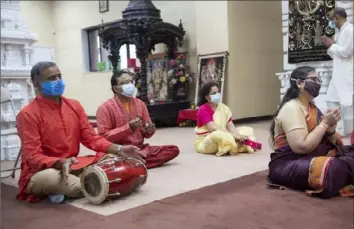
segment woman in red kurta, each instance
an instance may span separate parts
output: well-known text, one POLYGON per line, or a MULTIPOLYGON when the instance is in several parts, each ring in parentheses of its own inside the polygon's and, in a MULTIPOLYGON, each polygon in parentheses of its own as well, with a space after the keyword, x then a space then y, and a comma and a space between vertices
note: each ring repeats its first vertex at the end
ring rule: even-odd
POLYGON ((37 92, 37 97, 29 104, 22 109, 17 117, 17 125, 18 133, 22 144, 21 155, 21 173, 19 183, 19 190, 18 199, 24 199, 30 201, 36 201, 42 196, 50 194, 62 194, 71 197, 81 196, 81 190, 79 178, 71 174, 64 174, 62 170, 64 164, 70 164, 72 158, 76 158, 76 163, 71 165, 72 172, 79 171, 85 167, 94 163, 101 159, 107 153, 120 153, 119 151, 130 153, 134 152, 135 147, 129 146, 123 148, 108 141, 97 135, 88 121, 85 111, 78 101, 60 96, 64 90, 64 85, 61 79, 61 73, 58 67, 53 62, 40 62, 33 67, 31 73, 31 77, 37 92), (77 157, 80 150, 80 143, 98 153, 94 155, 82 157, 77 157), (63 175, 66 175, 68 183, 64 183, 63 175))

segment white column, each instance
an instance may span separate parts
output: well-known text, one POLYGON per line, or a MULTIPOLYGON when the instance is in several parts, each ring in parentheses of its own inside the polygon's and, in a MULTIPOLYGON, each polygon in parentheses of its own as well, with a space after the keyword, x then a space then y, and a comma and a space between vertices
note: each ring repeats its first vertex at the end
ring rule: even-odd
POLYGON ((31 51, 32 49, 26 44, 23 49, 24 55, 24 66, 31 66, 31 57, 30 59, 31 51))

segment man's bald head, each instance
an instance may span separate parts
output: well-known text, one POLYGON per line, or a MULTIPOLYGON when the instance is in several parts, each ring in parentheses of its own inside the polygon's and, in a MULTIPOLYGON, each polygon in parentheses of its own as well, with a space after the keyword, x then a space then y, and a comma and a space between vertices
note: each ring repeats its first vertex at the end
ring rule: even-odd
POLYGON ((333 22, 337 28, 341 28, 341 27, 347 20, 347 14, 344 8, 340 7, 336 7, 336 8, 332 10, 329 14, 329 20, 333 22))

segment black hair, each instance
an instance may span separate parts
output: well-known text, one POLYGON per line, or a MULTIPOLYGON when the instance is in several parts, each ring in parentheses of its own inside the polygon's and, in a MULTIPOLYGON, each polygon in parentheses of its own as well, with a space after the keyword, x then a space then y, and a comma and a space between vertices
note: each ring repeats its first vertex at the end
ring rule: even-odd
POLYGON ((123 74, 127 74, 134 78, 135 77, 134 73, 124 70, 119 70, 121 71, 118 71, 114 73, 113 74, 111 78, 111 91, 112 89, 113 93, 116 93, 113 88, 115 86, 117 86, 118 82, 118 78, 122 76, 123 74))
POLYGON ((39 76, 40 76, 42 70, 55 66, 57 65, 53 62, 47 61, 41 61, 43 62, 39 62, 35 64, 32 68, 30 73, 31 75, 31 80, 34 84, 35 79, 39 76))
POLYGON ((305 80, 310 72, 315 72, 316 70, 315 68, 308 66, 302 66, 293 70, 290 77, 290 86, 283 97, 279 106, 275 114, 274 115, 270 128, 270 138, 269 140, 271 144, 271 146, 274 146, 274 140, 275 130, 274 132, 275 124, 275 119, 277 116, 282 107, 288 102, 298 97, 300 91, 297 85, 297 80, 305 80))
POLYGON ((214 81, 209 81, 202 85, 199 91, 198 96, 198 106, 200 106, 208 102, 205 97, 208 95, 209 95, 211 88, 215 86, 218 87, 218 84, 214 81))
POLYGON ((344 8, 340 7, 336 7, 333 12, 334 12, 334 15, 332 16, 336 16, 336 15, 341 18, 346 19, 347 19, 347 14, 344 8))

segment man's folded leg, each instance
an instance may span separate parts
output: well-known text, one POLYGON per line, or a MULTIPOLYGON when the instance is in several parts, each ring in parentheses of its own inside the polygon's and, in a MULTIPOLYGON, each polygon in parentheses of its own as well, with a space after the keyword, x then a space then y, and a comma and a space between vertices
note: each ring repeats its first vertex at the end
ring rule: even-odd
POLYGON ((179 155, 179 149, 177 146, 171 145, 168 145, 164 146, 148 146, 144 149, 149 152, 147 158, 145 158, 146 164, 146 166, 148 169, 157 167, 162 165, 175 158, 179 155))
POLYGON ((68 197, 73 198, 82 197, 83 195, 81 189, 80 178, 74 175, 70 174, 68 178, 68 183, 66 184, 63 179, 60 171, 51 168, 38 172, 32 176, 29 183, 27 187, 27 192, 34 195, 39 196, 44 196, 54 194, 62 194, 68 197))

